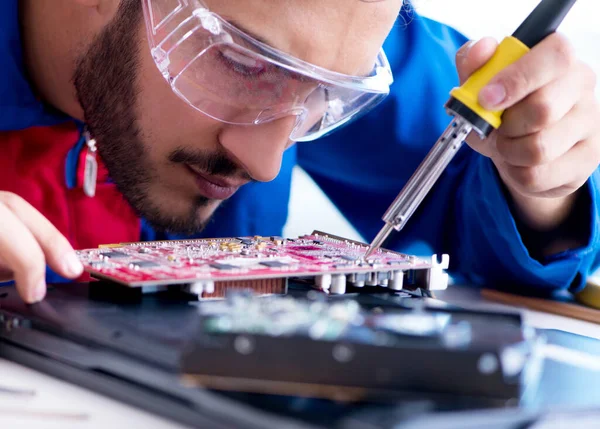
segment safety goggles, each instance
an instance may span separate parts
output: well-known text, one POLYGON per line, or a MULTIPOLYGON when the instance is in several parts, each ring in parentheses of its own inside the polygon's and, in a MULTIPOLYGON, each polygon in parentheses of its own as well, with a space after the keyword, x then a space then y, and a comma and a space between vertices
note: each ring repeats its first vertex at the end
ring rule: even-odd
POLYGON ((371 73, 367 76, 350 76, 331 71, 306 62, 271 47, 253 38, 211 11, 200 0, 142 0, 151 53, 158 68, 175 93, 188 104, 209 117, 225 123, 239 125, 257 125, 288 117, 295 117, 295 125, 289 138, 294 141, 310 141, 319 138, 371 110, 387 96, 393 80, 392 73, 385 53, 381 50, 371 73))

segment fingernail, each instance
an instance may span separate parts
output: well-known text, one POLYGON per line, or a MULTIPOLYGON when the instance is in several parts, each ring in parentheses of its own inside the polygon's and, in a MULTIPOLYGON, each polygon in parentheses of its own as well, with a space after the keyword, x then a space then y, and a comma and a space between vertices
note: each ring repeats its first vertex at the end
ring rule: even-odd
POLYGON ((29 303, 33 304, 41 301, 44 299, 46 292, 46 284, 45 279, 42 279, 31 292, 29 296, 29 303))
POLYGON ((501 104, 505 100, 507 95, 506 90, 504 86, 500 84, 490 84, 482 89, 480 93, 480 97, 481 103, 484 107, 489 108, 493 108, 501 104))
POLYGON ((70 275, 75 276, 79 276, 83 270, 83 266, 79 259, 75 253, 69 253, 64 257, 63 261, 65 269, 70 275))
POLYGON ((462 60, 468 57, 468 55, 471 49, 477 42, 476 40, 471 40, 465 45, 464 49, 460 50, 458 55, 461 60, 462 60))
POLYGON ((466 46, 465 53, 468 53, 471 49, 477 42, 477 40, 470 40, 467 44, 466 46))

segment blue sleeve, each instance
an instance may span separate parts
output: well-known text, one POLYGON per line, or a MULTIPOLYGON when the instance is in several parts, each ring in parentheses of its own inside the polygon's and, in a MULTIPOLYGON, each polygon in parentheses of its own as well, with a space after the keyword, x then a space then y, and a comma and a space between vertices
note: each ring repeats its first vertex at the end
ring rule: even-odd
MULTIPOLYGON (((462 35, 448 27, 420 16, 409 17, 403 14, 385 43, 385 48, 394 71, 395 81, 390 95, 383 104, 356 122, 317 142, 298 145, 298 163, 307 172, 366 240, 371 240, 383 225, 381 217, 450 121, 443 107, 449 96, 449 91, 458 84, 454 53, 467 41, 462 35)), ((585 279, 598 263, 598 172, 587 183, 589 208, 583 221, 590 225, 588 246, 559 254, 541 262, 531 257, 521 237, 492 162, 465 146, 458 154, 402 232, 393 234, 385 246, 413 254, 449 253, 451 257, 451 274, 477 286, 518 287, 532 287, 544 292, 570 288, 575 292, 585 285, 585 279)))
POLYGON ((0 131, 23 129, 34 126, 54 125, 69 120, 66 115, 50 107, 43 104, 32 90, 29 82, 26 77, 22 49, 22 43, 19 25, 19 0, 2 0, 0 4, 0 67, 2 77, 0 84, 0 131))

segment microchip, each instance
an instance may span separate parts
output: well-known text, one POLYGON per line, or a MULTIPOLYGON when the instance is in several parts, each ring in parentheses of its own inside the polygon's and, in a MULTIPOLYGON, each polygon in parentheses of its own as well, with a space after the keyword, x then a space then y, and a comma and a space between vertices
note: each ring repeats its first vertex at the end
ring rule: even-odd
POLYGON ((323 242, 319 240, 313 240, 313 244, 315 244, 319 245, 323 244, 323 242))
POLYGON ((234 270, 240 268, 238 267, 233 265, 227 264, 217 263, 214 263, 210 264, 210 267, 220 270, 234 270))
POLYGON ((130 262, 131 266, 139 268, 155 268, 160 266, 161 265, 157 263, 152 261, 134 261, 130 262))
POLYGON ((242 245, 251 245, 255 243, 251 240, 246 239, 242 239, 241 242, 242 245))
POLYGON ((109 251, 107 252, 102 253, 102 256, 108 258, 115 258, 113 259, 121 258, 125 258, 129 256, 126 253, 118 251, 109 251))
POLYGON ((270 240, 273 241, 281 241, 285 240, 281 237, 277 236, 274 236, 270 237, 270 240))
POLYGON ((286 267, 289 265, 288 264, 283 262, 274 260, 275 261, 264 261, 260 262, 260 265, 263 265, 272 268, 277 268, 286 267))
POLYGON ((341 255, 338 257, 344 260, 354 262, 358 260, 358 258, 352 256, 346 255, 341 255))

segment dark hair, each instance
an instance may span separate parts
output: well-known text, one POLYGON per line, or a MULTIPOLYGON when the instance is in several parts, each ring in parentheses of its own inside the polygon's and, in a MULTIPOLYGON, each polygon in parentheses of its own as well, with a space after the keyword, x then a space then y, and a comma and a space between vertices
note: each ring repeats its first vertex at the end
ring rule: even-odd
POLYGON ((136 22, 141 19, 142 13, 142 0, 121 0, 119 7, 118 12, 116 16, 128 22, 136 22))

